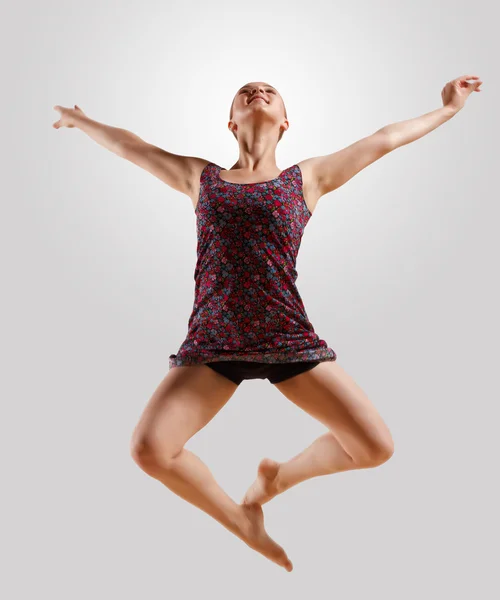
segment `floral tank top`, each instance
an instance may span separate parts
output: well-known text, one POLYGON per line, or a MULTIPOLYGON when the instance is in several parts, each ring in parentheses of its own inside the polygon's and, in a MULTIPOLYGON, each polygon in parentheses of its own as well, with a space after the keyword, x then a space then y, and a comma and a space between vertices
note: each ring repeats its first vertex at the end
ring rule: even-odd
POLYGON ((302 361, 333 361, 337 358, 334 350, 318 336, 309 320, 300 295, 295 283, 297 278, 296 261, 304 229, 311 216, 303 195, 302 173, 298 164, 283 170, 279 177, 267 182, 244 184, 226 182, 219 176, 222 167, 209 162, 201 172, 199 200, 195 209, 197 232, 197 260, 194 275, 195 284, 194 303, 188 326, 188 332, 177 353, 169 355, 169 368, 217 361, 236 360, 269 363, 286 363, 302 361))

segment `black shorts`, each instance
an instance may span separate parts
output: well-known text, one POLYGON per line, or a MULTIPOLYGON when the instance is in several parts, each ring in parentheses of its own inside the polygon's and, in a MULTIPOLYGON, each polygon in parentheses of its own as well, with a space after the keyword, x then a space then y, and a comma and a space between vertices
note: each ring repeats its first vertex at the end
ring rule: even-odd
POLYGON ((309 370, 318 365, 320 361, 305 361, 285 363, 267 363, 247 361, 216 361, 205 363, 206 365, 232 381, 238 385, 244 380, 249 379, 267 379, 273 384, 278 383, 301 373, 309 370))

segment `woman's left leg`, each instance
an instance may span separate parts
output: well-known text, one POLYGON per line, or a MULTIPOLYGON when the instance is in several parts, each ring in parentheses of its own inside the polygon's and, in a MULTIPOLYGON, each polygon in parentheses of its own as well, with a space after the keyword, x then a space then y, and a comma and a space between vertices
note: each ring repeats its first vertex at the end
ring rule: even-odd
POLYGON ((363 391, 336 361, 325 361, 310 370, 274 385, 290 400, 300 408, 318 420, 330 430, 321 436, 302 452, 287 462, 279 463, 267 458, 260 462, 257 478, 245 495, 242 503, 255 503, 262 504, 297 484, 313 477, 350 470, 374 467, 386 462, 393 455, 394 443, 389 430, 374 406, 363 391))

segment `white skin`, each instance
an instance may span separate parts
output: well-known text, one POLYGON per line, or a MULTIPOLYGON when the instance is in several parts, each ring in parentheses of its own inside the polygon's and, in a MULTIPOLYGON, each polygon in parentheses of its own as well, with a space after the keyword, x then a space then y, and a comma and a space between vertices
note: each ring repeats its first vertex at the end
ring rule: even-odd
MULTIPOLYGON (((276 164, 276 158, 275 153, 280 131, 288 129, 289 123, 284 114, 284 105, 280 94, 274 87, 262 82, 254 82, 243 86, 236 94, 233 105, 232 119, 228 124, 228 128, 235 133, 239 147, 239 159, 231 168, 231 173, 235 173, 236 177, 231 176, 231 182, 248 182, 261 180, 272 179, 279 175, 280 171, 276 164), (263 95, 264 100, 255 98, 263 95)), ((224 175, 224 170, 221 174, 223 178, 228 180, 224 175)))
MULTIPOLYGON (((238 386, 205 364, 171 368, 148 402, 134 431, 131 442, 131 455, 141 468, 176 494, 207 513, 252 548, 288 571, 292 570, 292 563, 283 549, 265 531, 262 505, 297 484, 314 477, 351 470, 375 467, 392 457, 394 446, 390 432, 369 398, 336 361, 325 361, 312 369, 274 385, 287 399, 327 427, 327 431, 298 455, 285 462, 264 458, 258 467, 256 479, 247 491, 241 503, 237 503, 218 485, 208 467, 193 453, 184 447, 188 440, 209 423, 226 404, 238 386)), ((387 153, 418 139, 446 122, 462 109, 471 92, 480 92, 481 81, 478 76, 466 75, 448 82, 441 92, 443 106, 419 117, 388 125, 369 136, 333 154, 311 159, 310 165, 317 177, 322 176, 324 194, 340 186, 366 166, 387 153)), ((229 128, 237 132, 240 157, 229 173, 232 181, 246 182, 272 179, 280 174, 274 159, 280 128, 287 129, 281 97, 267 90, 264 83, 253 83, 237 95, 229 128), (270 101, 247 104, 248 96, 260 92, 270 101)), ((148 170, 176 189, 185 190, 185 174, 193 171, 192 164, 200 168, 207 162, 170 153, 149 144, 129 131, 105 125, 88 118, 76 104, 74 109, 55 106, 62 115, 53 128, 78 127, 103 146, 148 170)), ((279 433, 285 423, 276 428, 279 433)))
MULTIPOLYGON (((292 570, 293 566, 284 549, 271 538, 265 530, 262 505, 297 484, 313 477, 354 469, 370 468, 382 464, 393 454, 393 442, 389 430, 366 395, 336 362, 322 362, 313 369, 274 385, 291 401, 327 426, 329 431, 295 457, 283 464, 265 457, 258 467, 257 477, 240 504, 235 503, 216 482, 207 466, 195 455, 184 447, 185 443, 220 411, 237 389, 237 385, 205 365, 173 368, 153 395, 135 431, 132 444, 133 457, 142 469, 165 484, 171 490, 212 516, 251 547, 288 571, 292 570)), ((282 98, 265 84, 257 83, 242 87, 234 100, 233 117, 227 127, 237 133, 240 152, 239 159, 230 170, 231 182, 265 181, 278 176, 280 172, 276 165, 275 154, 280 128, 287 129, 290 123, 285 119, 282 98), (255 99, 249 103, 254 96, 262 94, 270 103, 255 99)))

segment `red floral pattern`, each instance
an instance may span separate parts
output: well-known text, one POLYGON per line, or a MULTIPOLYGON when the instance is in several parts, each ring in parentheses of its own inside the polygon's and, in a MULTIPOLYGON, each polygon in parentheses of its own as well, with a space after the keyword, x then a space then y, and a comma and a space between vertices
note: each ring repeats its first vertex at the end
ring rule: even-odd
POLYGON ((169 355, 169 368, 225 360, 237 360, 270 363, 285 363, 303 361, 336 361, 336 353, 318 336, 309 320, 295 282, 297 278, 296 261, 304 229, 311 216, 303 196, 301 171, 298 165, 291 166, 271 181, 248 184, 238 184, 223 181, 220 176, 221 167, 213 163, 208 163, 201 174, 199 199, 195 211, 197 219, 197 261, 194 274, 195 284, 194 305, 188 324, 188 333, 177 353, 169 355))

